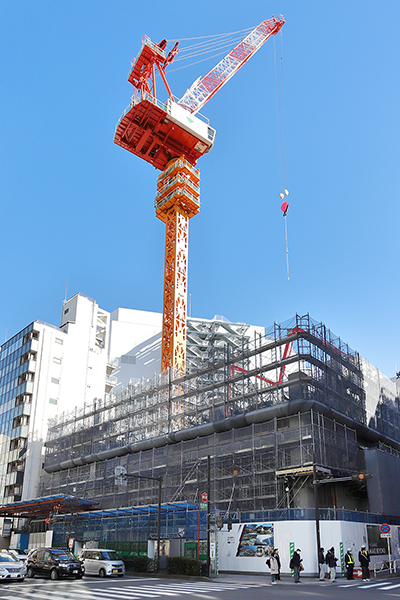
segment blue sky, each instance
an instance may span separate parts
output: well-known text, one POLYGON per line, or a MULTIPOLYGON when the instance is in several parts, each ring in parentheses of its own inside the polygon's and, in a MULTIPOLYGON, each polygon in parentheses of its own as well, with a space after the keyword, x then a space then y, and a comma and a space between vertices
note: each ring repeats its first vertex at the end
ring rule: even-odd
MULTIPOLYGON (((0 340, 10 337, 36 318, 58 326, 68 277, 68 298, 79 291, 95 299, 105 311, 123 307, 162 312, 164 226, 154 215, 157 170, 113 143, 114 128, 130 98, 132 87, 127 81, 131 58, 139 52, 143 33, 155 41, 198 37, 247 29, 281 12, 287 21, 276 41, 279 109, 282 116, 281 47, 282 51, 287 179, 282 181, 279 153, 273 42, 271 38, 202 110, 217 131, 215 147, 198 164, 201 174, 201 212, 190 221, 189 282, 192 316, 210 318, 220 313, 230 320, 266 326, 308 312, 389 376, 400 370, 398 281, 399 233, 399 122, 400 2, 363 0, 203 1, 199 3, 86 0, 52 1, 0 1, 0 147, 1 249, 0 340), (284 184, 289 190, 288 230, 290 279, 286 275, 285 235, 279 195, 284 184)), ((220 57, 176 71, 171 64, 168 80, 178 98, 198 76, 207 74, 220 57)), ((280 116, 281 149, 283 124, 280 116)))

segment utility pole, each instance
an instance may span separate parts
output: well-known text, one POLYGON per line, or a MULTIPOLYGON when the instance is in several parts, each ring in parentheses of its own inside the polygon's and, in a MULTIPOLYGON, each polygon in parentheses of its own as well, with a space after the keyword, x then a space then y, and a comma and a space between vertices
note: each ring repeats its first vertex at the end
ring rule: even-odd
POLYGON ((159 572, 160 556, 160 538, 161 516, 161 505, 162 479, 160 475, 157 479, 158 479, 158 504, 157 527, 157 572, 159 572))
POLYGON ((320 540, 320 534, 319 511, 319 506, 318 489, 317 474, 315 460, 315 453, 313 448, 313 483, 314 495, 315 515, 316 529, 317 551, 317 558, 318 556, 321 545, 320 540))
POLYGON ((210 577, 210 478, 210 454, 207 457, 207 496, 208 494, 207 501, 207 576, 210 577))
POLYGON ((313 480, 314 500, 315 514, 316 532, 317 554, 317 566, 318 564, 318 558, 321 545, 320 538, 319 508, 319 503, 318 486, 316 464, 315 445, 316 443, 315 438, 314 415, 313 410, 311 413, 312 439, 312 452, 313 474, 313 480))

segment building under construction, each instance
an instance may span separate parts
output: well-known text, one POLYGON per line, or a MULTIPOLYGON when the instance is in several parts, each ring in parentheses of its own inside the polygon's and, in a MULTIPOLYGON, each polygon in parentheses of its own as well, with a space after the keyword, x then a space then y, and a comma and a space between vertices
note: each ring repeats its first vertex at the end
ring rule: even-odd
MULTIPOLYGON (((285 517, 291 509, 314 508, 313 477, 325 483, 319 486, 319 506, 323 508, 377 512, 391 517, 400 516, 398 496, 384 494, 385 473, 399 471, 400 430, 398 389, 396 384, 370 365, 324 325, 306 316, 297 316, 291 320, 271 327, 264 336, 255 334, 254 339, 236 335, 231 343, 209 340, 191 363, 185 376, 163 375, 132 385, 108 398, 54 418, 50 423, 40 496, 64 494, 96 501, 100 511, 157 505, 157 483, 150 478, 162 477, 162 502, 171 506, 197 507, 200 493, 207 488, 207 475, 210 479, 211 511, 240 518, 263 519, 273 510, 285 517), (357 476, 366 473, 374 475, 373 488, 369 489, 369 480, 357 476), (207 474, 207 456, 211 467, 207 474)), ((114 540, 125 539, 127 529, 113 532, 114 540)), ((174 537, 166 528, 163 536, 174 537)))

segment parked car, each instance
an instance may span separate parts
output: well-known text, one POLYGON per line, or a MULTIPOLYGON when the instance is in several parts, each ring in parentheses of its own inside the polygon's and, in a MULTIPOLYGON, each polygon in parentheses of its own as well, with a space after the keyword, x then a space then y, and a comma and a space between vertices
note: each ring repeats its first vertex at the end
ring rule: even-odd
POLYGON ((122 577, 125 573, 125 564, 114 550, 106 549, 92 549, 90 550, 86 549, 81 551, 79 558, 84 563, 85 574, 90 575, 97 575, 101 577, 112 576, 122 577))
POLYGON ((15 549, 13 549, 9 548, 8 551, 10 553, 16 558, 22 562, 24 562, 27 560, 28 552, 27 550, 15 549))
POLYGON ((26 567, 24 563, 16 559, 11 553, 6 550, 2 550, 0 553, 0 580, 16 580, 23 581, 27 575, 27 571, 26 567))
POLYGON ((28 577, 32 578, 36 575, 46 577, 50 577, 53 581, 61 577, 73 577, 80 580, 83 577, 85 570, 81 562, 74 557, 68 550, 55 548, 39 548, 30 552, 27 558, 26 564, 28 577))

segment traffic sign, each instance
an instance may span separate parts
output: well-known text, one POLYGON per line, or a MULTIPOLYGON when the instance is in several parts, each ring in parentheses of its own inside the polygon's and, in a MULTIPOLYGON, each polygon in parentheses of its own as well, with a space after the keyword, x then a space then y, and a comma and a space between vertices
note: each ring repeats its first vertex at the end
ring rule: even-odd
POLYGON ((216 543, 214 542, 210 542, 210 557, 211 559, 215 559, 216 555, 216 543))
POLYGON ((391 530, 390 526, 387 524, 383 524, 380 526, 380 530, 382 534, 389 534, 391 530))
POLYGON ((202 492, 200 498, 202 503, 207 503, 208 499, 208 496, 207 492, 202 492))
POLYGON ((391 533, 381 533, 380 536, 382 538, 391 538, 391 533))

